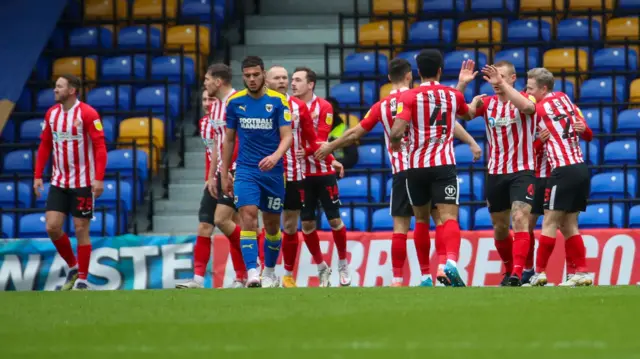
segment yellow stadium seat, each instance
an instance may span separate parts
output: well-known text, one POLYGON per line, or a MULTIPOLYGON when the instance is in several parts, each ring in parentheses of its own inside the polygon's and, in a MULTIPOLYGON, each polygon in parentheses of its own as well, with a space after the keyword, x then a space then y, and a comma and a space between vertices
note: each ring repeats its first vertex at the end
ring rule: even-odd
MULTIPOLYGON (((490 33, 489 28, 490 27, 489 20, 470 20, 461 22, 458 27, 458 43, 463 49, 467 45, 475 42, 486 43, 490 41, 489 36, 490 33)), ((494 43, 500 43, 502 40, 502 27, 498 21, 492 21, 491 26, 491 41, 494 43)), ((491 47, 486 47, 484 48, 479 48, 480 51, 491 57, 490 51, 487 50, 491 47)), ((496 45, 492 48, 499 51, 500 45, 496 45)))
POLYGON ((209 49, 210 37, 209 30, 206 26, 184 25, 170 27, 167 31, 166 39, 168 47, 175 47, 184 46, 184 52, 196 53, 196 40, 197 30, 199 27, 199 50, 201 55, 209 55, 210 47, 209 49))
MULTIPOLYGON (((130 142, 136 140, 137 148, 144 151, 149 155, 149 119, 145 117, 137 117, 123 120, 120 124, 119 129, 120 136, 118 138, 118 142, 130 142)), ((156 172, 159 163, 161 159, 161 150, 165 147, 164 138, 164 125, 163 121, 157 118, 152 118, 152 132, 153 162, 153 171, 156 172)), ((121 145, 120 148, 131 148, 131 145, 121 145)))
MULTIPOLYGON (((163 0, 135 0, 133 8, 133 18, 139 19, 148 18, 158 18, 158 19, 163 17, 163 0)), ((166 18, 177 18, 177 0, 166 0, 166 10, 165 14, 166 18)))
POLYGON ((357 116, 356 116, 352 114, 347 115, 343 113, 339 115, 342 121, 347 124, 348 128, 352 128, 357 126, 358 125, 360 121, 357 116))
POLYGON ((616 18, 610 19, 607 23, 607 31, 606 38, 609 40, 623 40, 627 38, 631 40, 638 40, 640 37, 638 26, 638 17, 625 17, 621 18, 616 18))
POLYGON ((559 11, 563 10, 564 6, 564 0, 520 0, 520 11, 536 11, 540 10, 545 11, 553 11, 554 9, 559 11))
POLYGON ((128 5, 126 0, 85 0, 84 14, 85 18, 93 20, 97 19, 110 20, 116 18, 116 13, 118 19, 127 19, 128 5), (114 13, 114 1, 116 8, 114 13))
POLYGON ((578 50, 577 54, 578 58, 577 67, 576 66, 576 54, 575 49, 566 48, 562 49, 553 49, 545 52, 543 58, 543 66, 550 71, 555 73, 556 75, 563 70, 568 72, 575 71, 585 72, 588 68, 588 54, 583 50, 578 50))
POLYGON ((94 81, 97 77, 96 66, 95 60, 88 58, 84 58, 84 75, 83 77, 82 57, 66 57, 57 59, 53 64, 52 78, 54 82, 60 75, 69 74, 77 76, 84 80, 94 81))
MULTIPOLYGON (((602 0, 569 0, 568 8, 574 11, 585 11, 590 9, 595 10, 602 10, 602 0)), ((609 10, 613 9, 613 0, 605 0, 605 9, 609 10)))
MULTIPOLYGON (((391 13, 405 14, 404 2, 401 0, 373 0, 373 10, 374 14, 381 15, 391 13)), ((418 1, 414 0, 407 0, 407 9, 406 13, 413 14, 417 13, 418 9, 418 1)))
MULTIPOLYGON (((630 102, 640 103, 640 79, 636 79, 631 83, 630 88, 630 102)), ((640 108, 640 104, 635 104, 637 105, 632 105, 628 107, 636 108, 640 108)))
POLYGON ((403 20, 394 20, 392 23, 392 39, 389 38, 389 21, 378 21, 362 25, 359 30, 359 42, 363 45, 373 45, 377 43, 381 45, 394 44, 402 44, 405 42, 404 33, 405 25, 403 20))
POLYGON ((389 95, 392 90, 392 84, 390 83, 386 83, 388 84, 384 84, 380 89, 379 96, 380 99, 383 99, 389 95))

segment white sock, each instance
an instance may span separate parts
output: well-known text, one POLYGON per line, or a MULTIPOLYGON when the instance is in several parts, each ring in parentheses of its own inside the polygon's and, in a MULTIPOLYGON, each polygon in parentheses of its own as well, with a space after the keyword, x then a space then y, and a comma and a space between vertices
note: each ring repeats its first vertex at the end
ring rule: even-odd
POLYGON ((393 279, 393 283, 401 283, 403 282, 403 278, 401 277, 394 277, 393 279))
POLYGON ((445 266, 444 264, 439 264, 438 266, 438 270, 444 270, 445 266))
POLYGON ((347 266, 348 264, 347 260, 346 259, 342 259, 340 260, 339 261, 339 266, 347 266))
POLYGON ((424 281, 431 277, 430 275, 421 275, 421 281, 424 281))
POLYGON ((194 275, 193 279, 194 281, 195 282, 202 285, 203 283, 204 285, 204 277, 199 275, 194 275))
POLYGON ((69 270, 78 270, 78 265, 77 264, 75 265, 74 266, 69 268, 69 270))
POLYGON ((457 265, 456 261, 454 261, 449 259, 446 261, 452 265, 452 266, 457 267, 457 265))
POLYGON ((293 276, 293 272, 291 271, 285 271, 285 276, 293 276))
POLYGON ((275 268, 265 267, 263 273, 263 275, 270 274, 274 274, 275 272, 275 268))
POLYGON ((323 260, 323 262, 317 265, 319 271, 324 270, 329 267, 328 266, 323 260))

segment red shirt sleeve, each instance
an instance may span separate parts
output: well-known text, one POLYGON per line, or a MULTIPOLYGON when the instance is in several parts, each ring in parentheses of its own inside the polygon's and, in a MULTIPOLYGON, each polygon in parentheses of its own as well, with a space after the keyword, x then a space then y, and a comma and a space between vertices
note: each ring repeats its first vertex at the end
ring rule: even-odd
POLYGON ((478 117, 483 117, 485 116, 489 101, 491 100, 491 97, 487 96, 489 97, 484 97, 482 100, 483 104, 482 108, 478 108, 477 107, 475 116, 478 117))
POLYGON ((40 137, 41 141, 38 149, 34 171, 34 179, 41 179, 47 162, 50 156, 53 146, 53 140, 52 131, 49 122, 51 112, 51 108, 46 113, 43 126, 43 130, 40 137))
POLYGON ((457 110, 456 115, 458 116, 462 116, 466 115, 469 111, 469 108, 464 97, 462 93, 456 90, 455 89, 455 94, 457 106, 457 110))
POLYGON ((364 118, 359 124, 369 133, 381 119, 381 107, 380 102, 376 102, 367 113, 364 118))
POLYGON ((323 141, 327 141, 329 134, 332 130, 333 118, 333 109, 330 103, 323 101, 320 109, 318 122, 317 129, 317 140, 322 142, 323 141))
POLYGON ((415 100, 415 93, 412 91, 405 91, 401 96, 398 104, 397 111, 396 119, 402 120, 408 122, 412 122, 412 110, 414 106, 415 100))
POLYGON ((95 160, 95 179, 103 182, 106 169, 107 159, 107 152, 103 128, 101 121, 97 112, 90 105, 85 105, 83 109, 82 121, 84 130, 88 133, 92 141, 95 160))

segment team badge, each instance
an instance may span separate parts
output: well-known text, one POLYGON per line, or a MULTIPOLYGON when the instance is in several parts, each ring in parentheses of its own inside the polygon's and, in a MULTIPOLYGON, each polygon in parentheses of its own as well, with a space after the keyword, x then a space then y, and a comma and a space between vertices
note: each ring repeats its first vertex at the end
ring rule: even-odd
POLYGON ((103 130, 103 127, 101 122, 100 119, 97 119, 93 121, 94 125, 96 130, 101 131, 103 130))
MULTIPOLYGON (((291 122, 291 114, 289 110, 287 109, 285 109, 284 112, 284 118, 286 122, 291 122)), ((267 111, 271 112, 270 108, 269 110, 268 108, 267 111)), ((268 104, 267 106, 269 106, 268 104)))
POLYGON ((333 114, 329 113, 326 116, 325 123, 328 125, 332 125, 333 121, 333 114))
POLYGON ((273 109, 273 105, 271 104, 266 104, 265 106, 265 110, 270 113, 270 111, 271 113, 273 109))
POLYGON ((75 119, 73 123, 74 127, 78 128, 82 126, 82 122, 80 118, 76 118, 78 119, 75 119))

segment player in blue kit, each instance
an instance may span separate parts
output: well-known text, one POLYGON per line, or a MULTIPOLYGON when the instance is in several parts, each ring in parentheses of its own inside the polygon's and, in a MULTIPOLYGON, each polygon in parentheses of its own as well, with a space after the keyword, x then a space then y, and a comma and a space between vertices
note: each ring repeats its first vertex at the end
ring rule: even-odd
POLYGON ((247 287, 276 287, 280 284, 274 270, 281 246, 280 217, 284 204, 285 188, 282 158, 292 145, 291 114, 286 96, 266 88, 264 64, 261 58, 254 56, 249 56, 242 61, 243 78, 246 89, 238 92, 228 99, 226 113, 226 135, 223 146, 223 161, 221 170, 222 188, 233 196, 240 215, 241 229, 241 247, 247 270, 247 287), (258 247, 257 237, 258 225, 258 209, 262 210, 262 216, 265 230, 264 255, 265 268, 261 278, 257 267, 258 247), (229 171, 236 139, 236 133, 239 142, 235 179, 232 183, 229 177, 229 171))

